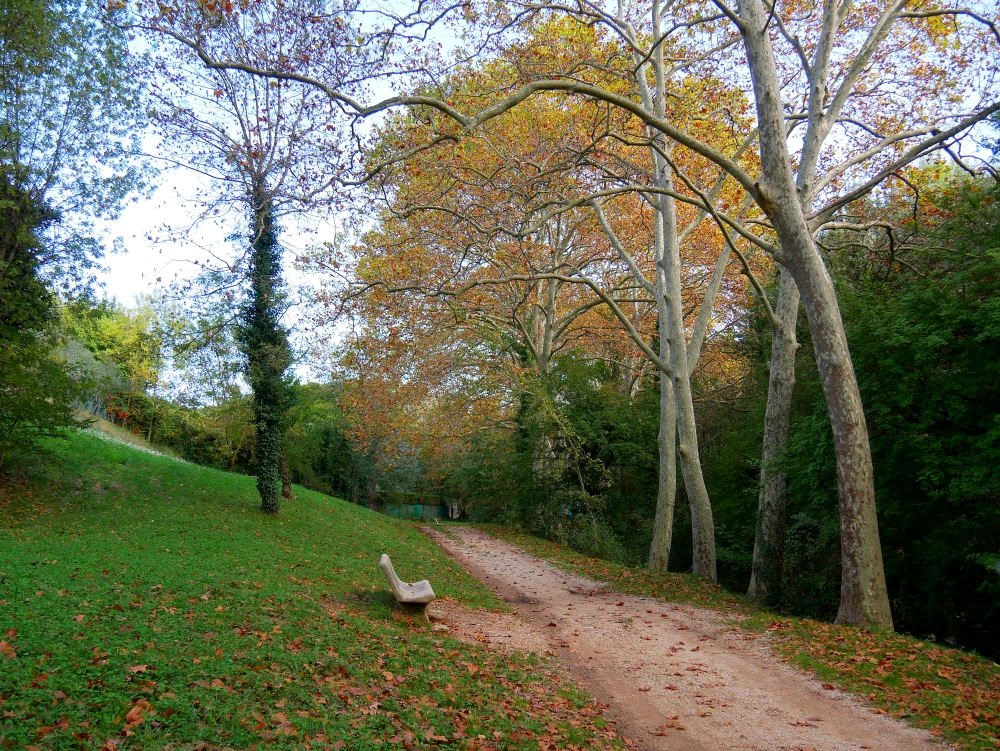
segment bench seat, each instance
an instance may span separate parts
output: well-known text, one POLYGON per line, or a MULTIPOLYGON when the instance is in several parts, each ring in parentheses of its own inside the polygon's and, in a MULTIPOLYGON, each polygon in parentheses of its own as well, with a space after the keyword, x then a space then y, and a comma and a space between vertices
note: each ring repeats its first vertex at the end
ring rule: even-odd
POLYGON ((418 605, 424 607, 437 598, 428 580, 423 580, 412 583, 403 582, 396 574, 388 554, 381 554, 379 565, 388 580, 394 597, 398 603, 405 605, 418 605))

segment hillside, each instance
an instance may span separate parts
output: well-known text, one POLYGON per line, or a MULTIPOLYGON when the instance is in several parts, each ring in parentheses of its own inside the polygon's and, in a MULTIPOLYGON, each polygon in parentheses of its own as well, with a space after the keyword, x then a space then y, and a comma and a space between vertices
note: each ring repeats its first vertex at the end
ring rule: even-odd
POLYGON ((377 565, 379 553, 389 552, 403 578, 430 577, 438 594, 470 607, 502 609, 503 604, 413 528, 342 501, 300 489, 276 518, 260 514, 253 479, 202 468, 81 433, 47 444, 49 453, 0 487, 0 748, 332 748, 421 747, 538 749, 540 741, 561 747, 619 747, 591 702, 566 685, 547 662, 488 653, 396 616, 377 565))
MULTIPOLYGON (((50 441, 32 464, 0 480, 0 748, 202 749, 296 748, 607 749, 677 738, 643 731, 626 742, 612 728, 621 711, 593 701, 568 683, 564 669, 594 670, 568 620, 564 634, 541 604, 538 574, 521 572, 514 578, 533 591, 510 598, 540 612, 540 643, 566 642, 520 657, 451 638, 463 629, 442 634, 397 612, 376 562, 387 551, 404 579, 428 577, 455 620, 493 626, 515 622, 492 614, 508 607, 412 526, 301 487, 278 517, 263 516, 252 478, 207 469, 86 433, 73 433, 64 441, 50 441)), ((823 692, 836 686, 863 698, 871 714, 890 714, 967 749, 995 749, 1000 667, 985 658, 900 635, 880 634, 774 615, 687 574, 658 575, 596 560, 510 530, 491 528, 489 532, 559 566, 558 582, 575 574, 599 578, 611 604, 592 603, 621 629, 647 620, 650 608, 628 617, 620 609, 632 594, 651 597, 675 615, 695 606, 754 641, 760 634, 778 656, 818 676, 823 692)), ((631 681, 644 700, 657 693, 628 669, 614 679, 631 681)), ((487 558, 510 569, 514 553, 500 555, 498 546, 487 558)), ((530 630, 530 616, 518 629, 530 630)))

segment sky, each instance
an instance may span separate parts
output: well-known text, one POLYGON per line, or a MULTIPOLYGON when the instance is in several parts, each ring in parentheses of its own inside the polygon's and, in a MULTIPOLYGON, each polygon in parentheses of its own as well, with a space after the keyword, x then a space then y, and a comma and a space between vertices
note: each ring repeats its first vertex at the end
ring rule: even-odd
MULTIPOLYGON (((173 282, 192 278, 206 265, 231 260, 239 249, 227 237, 234 229, 232 219, 200 221, 190 232, 178 232, 190 226, 203 208, 192 197, 212 189, 195 175, 182 169, 175 169, 154 179, 154 188, 148 195, 137 198, 126 206, 117 221, 100 223, 99 227, 106 249, 112 248, 118 237, 123 252, 107 251, 102 263, 106 268, 98 277, 104 284, 103 294, 128 307, 135 307, 140 296, 164 291, 173 282)), ((284 276, 289 285, 313 282, 293 267, 294 254, 316 239, 316 235, 307 236, 286 225, 280 238, 286 249, 284 276)), ((322 239, 324 232, 333 233, 333 224, 320 226, 318 238, 322 239)))
MULTIPOLYGON (((97 296, 112 298, 128 308, 135 308, 142 296, 165 292, 172 282, 193 278, 208 262, 232 259, 239 250, 227 237, 233 230, 232 218, 228 221, 202 221, 188 234, 169 231, 189 227, 202 208, 191 197, 210 189, 201 178, 181 168, 163 173, 154 179, 154 188, 125 207, 117 221, 99 223, 98 228, 106 249, 113 248, 118 237, 122 252, 106 252, 103 262, 105 269, 97 278, 103 285, 97 296)), ((290 331, 293 347, 302 354, 294 369, 301 381, 323 380, 330 367, 310 354, 312 333, 304 300, 308 298, 308 287, 324 284, 323 278, 307 275, 294 267, 293 257, 308 244, 333 234, 334 225, 322 224, 316 233, 305 235, 286 225, 280 236, 285 249, 283 276, 288 287, 290 306, 283 319, 290 331)), ((323 330, 326 345, 339 338, 338 329, 323 330)))
MULTIPOLYGON (((168 233, 160 229, 164 226, 179 228, 188 226, 200 212, 195 199, 200 191, 212 191, 206 180, 181 167, 170 170, 156 179, 157 188, 152 194, 129 205, 117 221, 101 226, 106 248, 111 248, 115 237, 122 237, 125 252, 105 255, 104 264, 107 268, 98 278, 105 284, 104 293, 127 306, 135 306, 138 296, 164 289, 173 281, 191 277, 200 271, 194 260, 205 261, 213 251, 229 259, 234 251, 225 238, 232 230, 203 223, 189 240, 175 242, 162 240, 168 233)), ((394 95, 399 81, 392 77, 370 83, 366 98, 375 101, 394 95)), ((458 41, 449 29, 435 28, 428 37, 446 52, 453 49, 458 41)), ((322 280, 305 279, 293 267, 291 257, 295 252, 286 254, 284 276, 290 287, 300 283, 322 283, 322 280)), ((302 248, 311 241, 302 238, 287 225, 282 231, 281 239, 284 245, 294 250, 302 248)), ((395 13, 412 12, 414 5, 408 0, 390 0, 383 9, 395 13)), ((151 128, 149 135, 143 137, 143 149, 156 160, 158 137, 151 128)), ((361 133, 377 125, 381 118, 377 116, 355 125, 361 133)), ((319 229, 320 238, 335 231, 332 223, 319 229)))
MULTIPOLYGON (((103 260, 106 270, 98 276, 105 286, 103 292, 127 307, 136 306, 139 295, 150 294, 163 289, 174 280, 188 278, 199 271, 193 262, 206 254, 193 243, 158 241, 163 226, 180 227, 189 225, 196 211, 178 195, 174 181, 160 180, 160 186, 153 193, 128 205, 116 221, 101 223, 100 229, 107 248, 112 248, 115 237, 121 237, 123 252, 108 252, 103 260)), ((202 227, 203 237, 212 247, 224 243, 224 233, 212 231, 211 227, 202 227)))

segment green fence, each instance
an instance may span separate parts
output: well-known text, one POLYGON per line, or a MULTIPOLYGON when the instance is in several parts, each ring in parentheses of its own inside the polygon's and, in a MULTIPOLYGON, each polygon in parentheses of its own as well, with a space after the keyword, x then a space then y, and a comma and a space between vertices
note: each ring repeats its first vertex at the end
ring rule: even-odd
POLYGON ((443 504, 428 504, 416 503, 412 504, 396 503, 386 503, 381 508, 382 512, 394 517, 419 520, 444 519, 448 519, 448 506, 443 504))

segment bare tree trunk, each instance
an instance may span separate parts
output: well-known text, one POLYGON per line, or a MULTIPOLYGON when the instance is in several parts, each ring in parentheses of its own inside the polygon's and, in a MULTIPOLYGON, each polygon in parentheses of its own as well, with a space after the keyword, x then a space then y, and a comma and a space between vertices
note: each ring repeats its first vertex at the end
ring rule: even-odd
POLYGON ((788 269, 798 286, 814 343, 818 372, 828 407, 836 457, 840 519, 842 562, 841 600, 837 621, 874 629, 892 629, 877 522, 872 466, 865 418, 832 280, 827 272, 805 217, 786 142, 786 129, 779 78, 768 31, 769 15, 761 0, 741 0, 739 14, 753 84, 761 149, 761 176, 755 187, 755 200, 770 218, 780 242, 780 262, 788 269))
MULTIPOLYGON (((714 522, 709 494, 705 485, 699 451, 682 303, 682 286, 680 268, 680 252, 678 244, 676 208, 673 199, 662 194, 658 201, 658 224, 662 225, 663 240, 658 260, 660 289, 665 301, 666 321, 665 332, 668 338, 670 368, 674 394, 677 431, 677 452, 691 515, 692 535, 692 569, 694 573, 713 582, 717 580, 714 522)), ((657 185, 668 190, 673 187, 665 164, 657 164, 657 185)))
POLYGON ((284 452, 283 450, 279 457, 279 468, 281 477, 282 489, 281 493, 284 498, 291 501, 293 497, 292 495, 290 474, 284 452))
POLYGON ((152 442, 156 413, 157 410, 155 401, 156 399, 156 382, 154 382, 151 398, 151 406, 152 408, 149 421, 149 425, 147 431, 146 440, 152 442))
POLYGON ((684 376, 675 379, 674 388, 677 405, 678 455, 685 489, 690 507, 692 530, 692 572, 713 582, 717 581, 716 554, 713 513, 701 466, 693 401, 689 379, 684 368, 686 358, 682 352, 675 369, 684 372, 684 376))
POLYGON ((837 622, 877 629, 893 629, 889 604, 877 520, 872 463, 865 416, 832 281, 824 268, 817 250, 806 261, 798 283, 813 339, 819 375, 829 410, 836 460, 840 516, 842 583, 837 622))
POLYGON ((751 577, 747 595, 752 601, 775 606, 781 599, 783 580, 784 540, 787 514, 787 486, 785 474, 780 464, 786 447, 795 379, 795 355, 799 345, 795 333, 800 297, 791 274, 782 267, 780 277, 775 324, 772 328, 772 347, 767 401, 762 448, 762 459, 758 515, 751 577))
MULTIPOLYGON (((714 526, 710 502, 701 469, 690 381, 690 371, 682 302, 680 243, 675 202, 671 196, 672 174, 668 161, 671 145, 665 135, 650 128, 650 158, 653 184, 659 189, 654 197, 646 197, 655 212, 654 229, 655 280, 651 283, 619 242, 612 241, 630 268, 637 283, 656 299, 659 323, 660 353, 654 360, 661 371, 659 453, 660 473, 653 533, 648 562, 650 570, 666 571, 671 544, 676 485, 676 454, 679 460, 691 510, 694 572, 713 581, 716 577, 714 526), (668 422, 674 425, 668 432, 668 422)), ((635 81, 645 109, 662 119, 666 119, 667 73, 662 45, 657 45, 649 58, 635 53, 635 81)), ((659 38, 662 18, 659 0, 654 0, 651 9, 653 38, 659 38)), ((613 234, 598 211, 604 230, 613 238, 613 234)), ((634 30, 625 22, 629 34, 634 36, 634 30)), ((694 358, 700 346, 699 340, 694 347, 694 358)))
POLYGON ((654 515, 653 532, 648 561, 648 570, 666 574, 672 542, 676 489, 676 432, 675 403, 672 383, 668 375, 660 372, 660 410, 658 444, 659 463, 656 510, 654 515))

